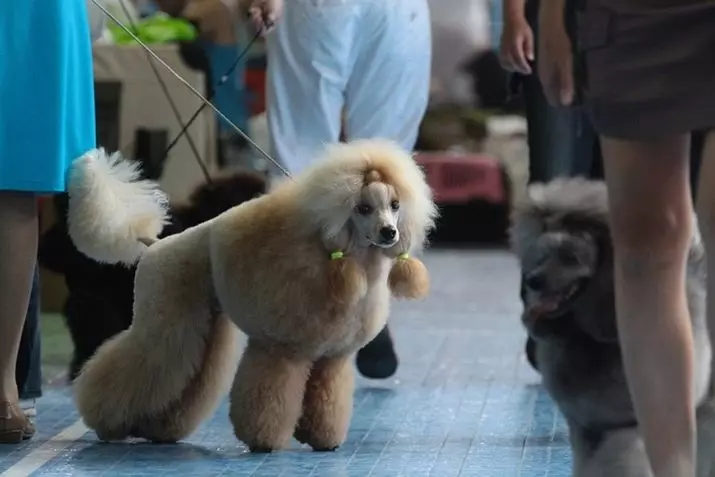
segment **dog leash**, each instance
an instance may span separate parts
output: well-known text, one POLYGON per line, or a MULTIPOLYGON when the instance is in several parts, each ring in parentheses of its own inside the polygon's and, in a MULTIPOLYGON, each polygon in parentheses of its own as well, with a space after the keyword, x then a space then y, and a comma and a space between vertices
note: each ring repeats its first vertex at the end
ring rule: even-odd
MULTIPOLYGON (((178 123, 183 127, 184 123, 177 105, 172 96, 164 79, 160 74, 152 58, 145 52, 149 64, 167 100, 178 123)), ((206 181, 210 184, 211 178, 206 166, 202 159, 197 147, 191 135, 187 134, 186 137, 195 159, 206 181)), ((119 4, 129 22, 130 26, 135 33, 138 34, 138 27, 134 21, 130 12, 126 4, 126 0, 119 0, 119 4)), ((167 149, 162 158, 162 162, 168 155, 170 149, 167 149)))
MULTIPOLYGON (((288 178, 291 178, 291 174, 276 160, 264 150, 208 99, 184 78, 180 75, 146 44, 128 27, 119 20, 106 8, 97 0, 91 0, 94 5, 98 8, 120 28, 142 47, 145 51, 149 55, 160 64, 173 76, 178 80, 198 98, 203 104, 199 109, 192 117, 193 121, 197 118, 203 108, 207 106, 212 110, 263 157, 267 160, 288 178)), ((230 68, 235 69, 243 56, 247 53, 248 49, 257 39, 262 32, 260 29, 251 43, 239 53, 239 58, 237 58, 230 68)), ((180 136, 188 130, 189 123, 183 127, 180 136)), ((226 75, 222 76, 222 80, 226 79, 226 82, 231 73, 229 70, 226 75)), ((179 139, 175 139, 174 144, 179 139)))
MULTIPOLYGON (((217 85, 212 87, 207 98, 209 102, 213 101, 219 87, 222 87, 230 78, 241 61, 250 50, 252 46, 260 37, 263 31, 261 28, 255 34, 243 50, 241 50, 234 61, 225 73, 221 77, 217 85)), ((165 152, 166 157, 172 149, 185 133, 189 137, 187 133, 188 129, 195 121, 206 106, 206 103, 202 103, 202 105, 197 109, 174 139, 169 144, 165 152)))

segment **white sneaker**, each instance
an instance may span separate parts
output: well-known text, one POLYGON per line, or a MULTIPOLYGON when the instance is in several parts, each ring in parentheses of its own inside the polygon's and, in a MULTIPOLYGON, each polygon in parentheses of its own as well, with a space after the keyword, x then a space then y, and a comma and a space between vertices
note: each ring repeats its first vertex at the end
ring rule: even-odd
POLYGON ((35 417, 37 416, 36 403, 36 399, 32 399, 20 400, 20 407, 24 414, 30 421, 34 423, 35 417))

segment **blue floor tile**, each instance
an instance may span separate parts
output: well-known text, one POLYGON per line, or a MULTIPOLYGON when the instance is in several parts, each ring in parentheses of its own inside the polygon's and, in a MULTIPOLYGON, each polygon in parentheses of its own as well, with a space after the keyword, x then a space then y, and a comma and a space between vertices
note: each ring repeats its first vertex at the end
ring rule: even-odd
POLYGON ((206 476, 259 477, 432 477, 568 477, 571 464, 565 425, 523 356, 524 334, 519 324, 518 273, 514 259, 503 251, 431 251, 425 259, 433 277, 433 292, 424 303, 396 303, 391 321, 401 363, 396 377, 386 381, 358 380, 353 420, 347 443, 335 453, 315 453, 296 444, 289 450, 268 455, 252 455, 235 440, 228 420, 226 404, 185 443, 161 446, 142 443, 101 444, 91 431, 74 443, 51 438, 77 421, 69 390, 50 390, 38 405, 38 438, 22 446, 0 448, 0 472, 17 469, 24 456, 44 464, 31 476, 109 476, 113 477, 206 476))

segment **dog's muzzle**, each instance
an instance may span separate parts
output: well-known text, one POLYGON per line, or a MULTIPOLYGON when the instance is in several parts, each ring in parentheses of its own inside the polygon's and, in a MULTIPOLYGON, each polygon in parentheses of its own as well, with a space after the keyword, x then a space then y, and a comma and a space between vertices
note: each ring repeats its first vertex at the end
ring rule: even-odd
POLYGON ((379 231, 379 242, 372 241, 374 245, 381 248, 388 248, 394 246, 398 242, 399 238, 399 232, 396 227, 392 226, 384 226, 379 231))

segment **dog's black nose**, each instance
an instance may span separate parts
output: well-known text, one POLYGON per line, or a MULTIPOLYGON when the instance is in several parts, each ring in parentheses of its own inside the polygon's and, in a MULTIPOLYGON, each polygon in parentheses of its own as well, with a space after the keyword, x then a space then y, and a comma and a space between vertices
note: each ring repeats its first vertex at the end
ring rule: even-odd
POLYGON ((546 279, 544 275, 531 275, 525 279, 525 285, 530 289, 534 291, 540 291, 544 289, 546 285, 546 279))
POLYGON ((397 233, 397 231, 395 227, 391 226, 385 226, 387 227, 382 227, 380 230, 380 235, 382 239, 386 241, 390 241, 394 239, 397 233))

